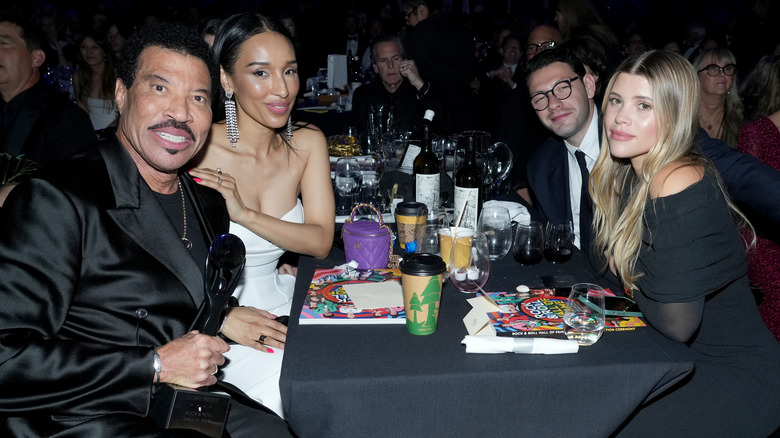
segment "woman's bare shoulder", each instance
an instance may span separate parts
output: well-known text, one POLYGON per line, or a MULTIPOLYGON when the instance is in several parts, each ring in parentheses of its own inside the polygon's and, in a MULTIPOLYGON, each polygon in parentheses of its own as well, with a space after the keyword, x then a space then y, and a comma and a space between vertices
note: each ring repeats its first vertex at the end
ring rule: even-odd
POLYGON ((293 131, 293 139, 297 140, 303 145, 314 143, 325 143, 326 139, 321 130, 316 126, 308 123, 296 122, 293 131))
POLYGON ((682 191, 701 180, 703 178, 705 169, 701 164, 688 160, 683 160, 670 163, 663 167, 656 175, 651 182, 650 187, 650 195, 653 199, 672 195, 682 191))

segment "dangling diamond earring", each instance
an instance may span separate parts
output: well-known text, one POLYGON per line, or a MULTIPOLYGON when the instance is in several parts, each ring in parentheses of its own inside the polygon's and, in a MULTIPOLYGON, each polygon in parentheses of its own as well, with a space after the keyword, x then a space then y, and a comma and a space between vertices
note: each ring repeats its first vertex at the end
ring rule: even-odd
POLYGON ((290 141, 293 135, 292 126, 291 116, 288 117, 288 118, 286 135, 288 143, 290 141))
POLYGON ((226 125, 227 138, 230 142, 232 147, 235 148, 236 144, 239 139, 239 135, 237 123, 236 108, 235 102, 232 98, 233 94, 231 91, 226 90, 225 93, 226 98, 225 103, 226 125))

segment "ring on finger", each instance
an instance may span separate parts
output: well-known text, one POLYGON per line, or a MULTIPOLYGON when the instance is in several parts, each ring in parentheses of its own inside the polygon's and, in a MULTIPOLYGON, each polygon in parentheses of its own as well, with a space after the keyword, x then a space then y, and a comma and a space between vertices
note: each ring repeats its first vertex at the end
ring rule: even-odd
POLYGON ((217 374, 218 370, 219 370, 217 365, 215 364, 214 363, 215 369, 211 374, 212 375, 213 375, 217 374))
POLYGON ((217 182, 220 185, 222 185, 223 181, 223 178, 222 177, 218 177, 217 182))
POLYGON ((221 168, 217 167, 219 168, 216 168, 216 172, 221 175, 222 173, 221 168))
POLYGON ((258 339, 257 342, 258 342, 262 345, 265 345, 265 343, 267 336, 263 334, 261 334, 258 339))

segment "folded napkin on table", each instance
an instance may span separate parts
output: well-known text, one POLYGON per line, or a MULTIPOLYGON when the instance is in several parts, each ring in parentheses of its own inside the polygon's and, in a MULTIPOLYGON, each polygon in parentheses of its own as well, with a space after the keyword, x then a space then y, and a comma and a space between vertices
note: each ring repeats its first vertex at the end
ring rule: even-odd
POLYGON ((512 221, 523 224, 528 224, 531 220, 531 216, 526 207, 519 203, 507 201, 492 200, 484 202, 483 207, 494 206, 503 207, 508 210, 512 221))
POLYGON ((528 337, 521 338, 513 337, 481 336, 475 336, 467 335, 462 342, 466 347, 466 353, 478 353, 489 354, 509 352, 531 354, 558 354, 577 353, 579 345, 577 341, 557 339, 528 337))

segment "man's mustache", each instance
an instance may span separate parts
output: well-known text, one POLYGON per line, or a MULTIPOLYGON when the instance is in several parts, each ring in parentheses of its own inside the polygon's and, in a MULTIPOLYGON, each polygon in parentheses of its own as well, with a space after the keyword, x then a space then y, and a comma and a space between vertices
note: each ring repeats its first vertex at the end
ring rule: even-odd
POLYGON ((170 119, 165 122, 158 124, 152 126, 147 129, 150 130, 154 130, 171 127, 181 130, 185 131, 190 136, 191 140, 196 141, 194 134, 186 123, 178 121, 174 119, 170 119))

